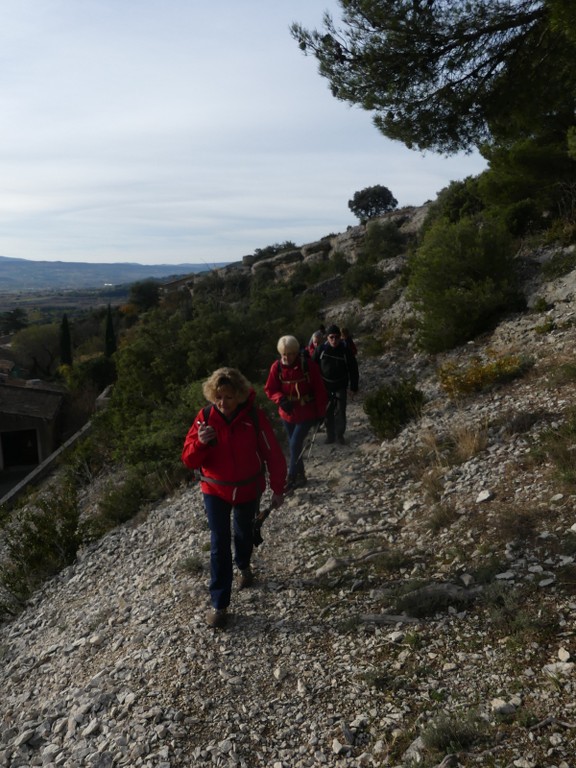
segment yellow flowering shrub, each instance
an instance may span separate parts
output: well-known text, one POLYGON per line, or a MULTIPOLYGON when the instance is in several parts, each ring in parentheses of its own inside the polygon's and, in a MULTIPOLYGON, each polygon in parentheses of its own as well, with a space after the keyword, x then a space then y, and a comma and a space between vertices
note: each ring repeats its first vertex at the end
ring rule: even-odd
POLYGON ((531 362, 526 357, 516 354, 496 357, 494 353, 489 352, 488 358, 474 357, 471 361, 464 365, 449 361, 443 364, 438 371, 439 380, 442 387, 450 397, 454 397, 484 390, 496 384, 515 379, 524 374, 531 367, 531 362))

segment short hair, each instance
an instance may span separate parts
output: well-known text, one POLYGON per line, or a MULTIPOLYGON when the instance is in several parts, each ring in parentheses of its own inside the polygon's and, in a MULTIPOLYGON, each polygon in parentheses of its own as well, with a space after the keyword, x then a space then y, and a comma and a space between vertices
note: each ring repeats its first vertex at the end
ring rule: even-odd
POLYGON ((206 400, 213 403, 217 398, 217 392, 221 387, 226 386, 230 388, 238 397, 241 402, 247 399, 252 388, 250 383, 246 378, 239 370, 228 367, 223 367, 214 371, 210 376, 203 384, 202 388, 203 394, 206 400))
POLYGON ((300 348, 300 344, 296 337, 288 335, 280 337, 278 341, 277 346, 277 351, 282 354, 293 352, 297 352, 300 348))

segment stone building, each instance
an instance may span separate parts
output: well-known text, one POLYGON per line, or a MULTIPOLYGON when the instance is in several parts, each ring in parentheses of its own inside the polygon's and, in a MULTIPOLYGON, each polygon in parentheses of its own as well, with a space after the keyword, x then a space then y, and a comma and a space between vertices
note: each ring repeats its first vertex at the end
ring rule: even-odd
POLYGON ((36 466, 46 459, 56 448, 59 420, 64 399, 64 393, 40 382, 22 382, 14 383, 6 381, 0 384, 0 471, 18 468, 36 466))

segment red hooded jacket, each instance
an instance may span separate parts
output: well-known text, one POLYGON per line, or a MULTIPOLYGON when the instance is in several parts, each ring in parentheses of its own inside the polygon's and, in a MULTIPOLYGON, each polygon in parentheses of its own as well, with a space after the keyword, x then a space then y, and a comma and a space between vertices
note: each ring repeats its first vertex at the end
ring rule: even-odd
POLYGON ((275 361, 271 366, 264 390, 268 398, 279 406, 279 414, 282 419, 291 423, 297 423, 324 418, 328 402, 328 394, 317 363, 301 354, 291 366, 283 365, 280 360, 275 361), (291 411, 287 412, 280 406, 280 402, 285 399, 289 400, 293 406, 291 411))
POLYGON ((253 500, 262 495, 266 487, 266 469, 269 476, 269 482, 272 492, 279 495, 283 493, 286 480, 286 460, 269 421, 264 412, 254 404, 256 393, 252 390, 246 402, 229 422, 216 407, 210 407, 207 423, 218 432, 215 445, 202 444, 198 437, 198 426, 204 422, 204 409, 199 411, 185 439, 182 455, 183 462, 190 469, 201 469, 201 489, 203 493, 217 496, 231 503, 240 503, 253 500), (254 407, 260 429, 256 429, 252 412, 254 407))

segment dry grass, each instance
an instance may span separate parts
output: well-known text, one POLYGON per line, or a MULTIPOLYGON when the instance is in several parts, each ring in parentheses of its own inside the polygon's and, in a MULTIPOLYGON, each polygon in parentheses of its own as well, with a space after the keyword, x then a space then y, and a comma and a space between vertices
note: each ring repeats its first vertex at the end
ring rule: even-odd
POLYGON ((439 502, 442 496, 444 489, 444 471, 442 467, 438 466, 433 466, 426 469, 422 474, 421 479, 422 487, 428 499, 433 502, 439 502))
POLYGON ((433 508, 432 512, 426 523, 430 531, 437 533, 443 529, 450 527, 459 517, 459 516, 454 508, 446 504, 439 504, 433 508))
POLYGON ((453 454, 456 460, 461 463, 469 460, 485 449, 488 444, 488 431, 485 425, 478 426, 463 424, 455 426, 452 430, 450 435, 453 448, 453 454))

